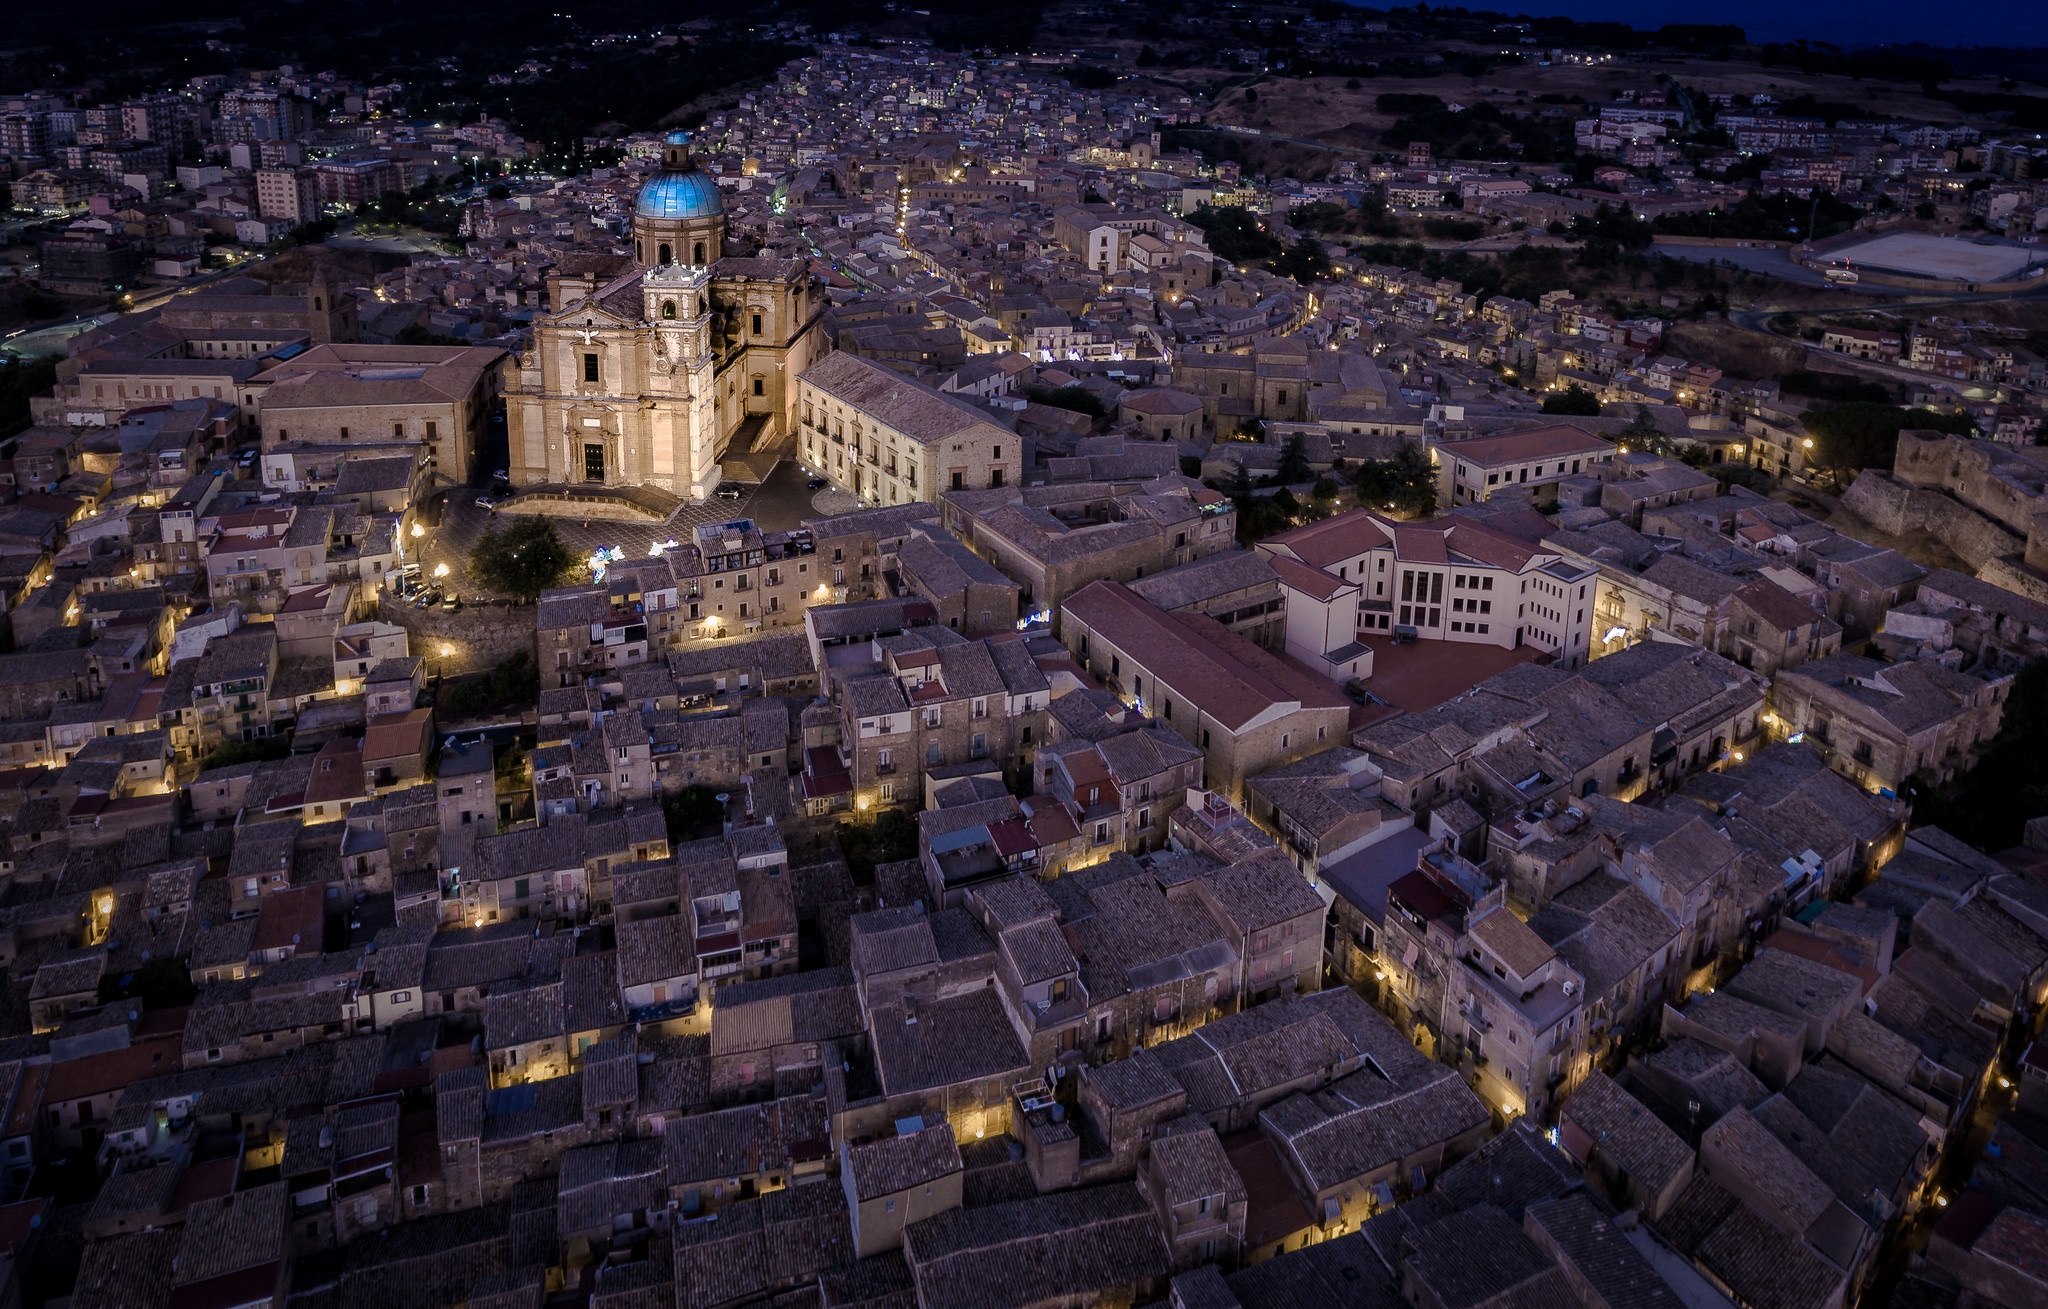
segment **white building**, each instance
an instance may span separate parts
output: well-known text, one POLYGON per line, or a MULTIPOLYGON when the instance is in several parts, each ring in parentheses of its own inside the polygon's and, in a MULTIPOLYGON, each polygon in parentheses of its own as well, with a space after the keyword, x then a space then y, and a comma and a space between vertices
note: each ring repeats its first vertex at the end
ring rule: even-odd
POLYGON ((1595 570, 1472 519, 1446 516, 1422 523, 1397 523, 1362 508, 1272 537, 1255 546, 1273 565, 1285 593, 1287 652, 1311 668, 1338 680, 1372 675, 1372 650, 1364 644, 1369 638, 1455 641, 1513 649, 1528 645, 1553 654, 1559 667, 1576 668, 1586 662, 1593 618, 1595 570))
POLYGON ((1573 426, 1557 425, 1432 444, 1432 458, 1437 467, 1439 503, 1450 506, 1487 500, 1503 489, 1513 486, 1537 488, 1538 499, 1547 498, 1540 489, 1614 459, 1615 445, 1573 426))

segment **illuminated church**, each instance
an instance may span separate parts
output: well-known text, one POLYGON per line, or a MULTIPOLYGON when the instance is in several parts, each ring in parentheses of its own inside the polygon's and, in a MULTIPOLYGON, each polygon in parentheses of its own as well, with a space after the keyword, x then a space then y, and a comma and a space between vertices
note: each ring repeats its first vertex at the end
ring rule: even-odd
POLYGON ((765 426, 756 445, 793 431, 796 378, 818 355, 824 287, 800 259, 726 256, 725 213, 718 187, 691 159, 686 132, 668 136, 662 168, 643 185, 634 204, 631 265, 621 270, 616 257, 565 263, 549 275, 549 312, 535 319, 531 346, 516 358, 505 383, 511 478, 516 487, 566 483, 566 488, 652 486, 682 497, 707 497, 720 479, 720 459, 735 434, 756 415, 765 426))

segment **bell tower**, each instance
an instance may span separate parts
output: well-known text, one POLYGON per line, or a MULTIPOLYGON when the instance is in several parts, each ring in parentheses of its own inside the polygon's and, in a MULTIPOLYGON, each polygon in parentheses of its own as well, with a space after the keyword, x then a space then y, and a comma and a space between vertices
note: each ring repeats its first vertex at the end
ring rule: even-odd
POLYGON ((711 335, 711 275, 707 267, 674 264, 649 268, 641 274, 644 316, 641 331, 651 337, 643 403, 650 463, 644 479, 679 494, 707 498, 719 480, 721 448, 711 335))

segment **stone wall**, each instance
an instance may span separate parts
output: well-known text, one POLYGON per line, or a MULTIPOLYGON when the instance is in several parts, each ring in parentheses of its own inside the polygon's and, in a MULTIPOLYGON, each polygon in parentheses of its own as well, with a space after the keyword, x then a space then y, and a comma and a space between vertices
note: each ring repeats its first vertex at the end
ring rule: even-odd
POLYGON ((2022 538, 2032 533, 2037 515, 2048 508, 2048 462, 2035 458, 2030 449, 1929 431, 1901 431, 1892 473, 1905 484, 1945 491, 1969 507, 2001 523, 2022 538))
POLYGON ((1891 474, 1873 469, 1864 471, 1843 498, 1843 506, 1887 534, 1900 537, 1923 531, 1939 540, 1974 569, 1980 571, 1994 560, 2025 553, 2029 540, 1942 491, 1906 484, 1891 474))
POLYGON ((522 649, 530 653, 534 650, 536 610, 534 606, 468 602, 456 613, 446 613, 437 607, 423 611, 389 594, 381 596, 379 618, 407 629, 410 653, 427 659, 429 670, 450 677, 491 668, 522 649))

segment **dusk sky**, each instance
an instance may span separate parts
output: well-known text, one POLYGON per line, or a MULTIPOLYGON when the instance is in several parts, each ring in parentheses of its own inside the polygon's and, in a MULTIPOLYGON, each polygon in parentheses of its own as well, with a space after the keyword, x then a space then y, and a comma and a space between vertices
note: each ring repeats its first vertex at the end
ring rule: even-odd
POLYGON ((1805 39, 1857 45, 1922 41, 1934 45, 2048 46, 2048 4, 1949 7, 1896 0, 1730 0, 1710 5, 1691 0, 1526 0, 1499 6, 1505 10, 1626 22, 1645 29, 1671 22, 1732 23, 1743 27, 1753 40, 1805 39))

